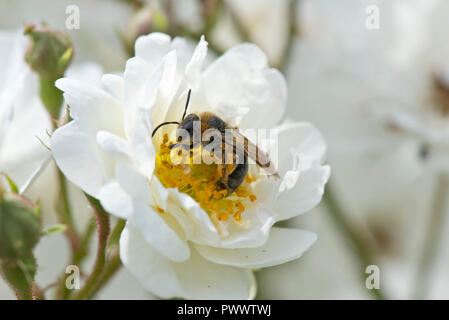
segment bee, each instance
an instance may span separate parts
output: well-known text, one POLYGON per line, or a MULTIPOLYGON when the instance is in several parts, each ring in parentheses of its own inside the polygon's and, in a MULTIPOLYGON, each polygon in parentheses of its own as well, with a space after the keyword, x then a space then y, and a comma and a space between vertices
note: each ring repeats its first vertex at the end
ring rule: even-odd
POLYGON ((217 163, 221 172, 221 178, 218 182, 218 186, 220 190, 227 189, 227 195, 232 194, 243 182, 249 169, 248 158, 254 160, 256 164, 270 175, 279 178, 279 175, 268 155, 260 149, 240 132, 238 128, 230 126, 218 116, 210 112, 193 113, 187 114, 191 93, 189 89, 183 115, 181 121, 168 121, 160 124, 152 131, 152 138, 162 126, 173 124, 177 124, 177 143, 169 145, 169 149, 178 148, 183 148, 186 150, 190 150, 201 143, 206 150, 214 141, 215 135, 211 135, 210 139, 206 139, 201 141, 194 141, 195 138, 188 141, 183 141, 180 130, 185 130, 189 135, 189 137, 195 137, 194 132, 195 122, 200 122, 201 136, 208 130, 214 130, 218 132, 222 139, 221 143, 222 159, 228 159, 226 153, 232 152, 233 169, 229 170, 228 166, 224 163, 217 163))

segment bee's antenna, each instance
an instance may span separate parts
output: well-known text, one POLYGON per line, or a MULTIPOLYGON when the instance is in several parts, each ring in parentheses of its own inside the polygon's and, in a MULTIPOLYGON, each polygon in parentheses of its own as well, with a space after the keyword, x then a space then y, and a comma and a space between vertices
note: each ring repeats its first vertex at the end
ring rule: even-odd
POLYGON ((160 124, 154 129, 152 133, 152 136, 153 138, 158 129, 162 127, 163 126, 171 124, 177 124, 179 125, 180 123, 175 121, 172 121, 168 122, 164 122, 160 124))
POLYGON ((182 119, 183 121, 186 115, 190 99, 191 93, 191 91, 193 90, 189 89, 186 103, 184 113, 182 119))

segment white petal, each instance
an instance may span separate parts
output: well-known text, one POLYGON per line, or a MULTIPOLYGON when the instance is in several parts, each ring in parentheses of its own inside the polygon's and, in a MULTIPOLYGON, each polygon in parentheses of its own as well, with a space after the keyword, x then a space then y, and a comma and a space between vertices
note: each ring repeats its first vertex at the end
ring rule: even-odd
POLYGON ((198 227, 194 220, 193 221, 187 213, 177 204, 170 199, 169 198, 165 205, 166 207, 165 212, 176 220, 178 225, 182 228, 184 234, 186 239, 189 240, 194 239, 199 237, 197 231, 198 227))
POLYGON ((300 175, 300 171, 290 170, 286 172, 279 188, 279 193, 281 193, 285 191, 293 188, 296 184, 298 180, 300 175))
POLYGON ((174 263, 165 258, 153 248, 145 242, 141 234, 134 228, 127 226, 122 233, 120 241, 120 249, 121 259, 125 266, 142 284, 146 289, 162 298, 180 297, 190 299, 245 299, 249 298, 255 284, 253 274, 248 270, 211 263, 203 258, 193 249, 189 260, 181 263, 174 263))
MULTIPOLYGON (((19 193, 21 194, 25 193, 28 189, 41 174, 47 167, 51 161, 52 158, 50 152, 49 154, 48 152, 47 157, 43 158, 41 163, 35 169, 32 173, 28 175, 28 179, 26 180, 21 184, 16 183, 16 180, 13 180, 16 185, 19 189, 19 193)), ((12 180, 13 175, 9 175, 9 176, 12 180)), ((21 166, 21 170, 25 169, 23 168, 25 167, 21 166)))
POLYGON ((302 230, 278 228, 275 227, 271 229, 268 241, 262 246, 257 248, 247 248, 235 249, 215 248, 207 246, 196 245, 197 249, 202 256, 211 262, 245 268, 259 268, 272 266, 284 263, 298 258, 316 241, 317 237, 314 233, 302 230))
POLYGON ((106 131, 99 131, 96 136, 97 142, 103 150, 109 154, 110 156, 116 160, 121 160, 130 161, 131 155, 128 144, 125 140, 118 136, 106 131))
MULTIPOLYGON (((315 127, 308 123, 296 122, 291 123, 285 123, 273 128, 273 133, 277 135, 277 157, 274 152, 269 154, 274 156, 273 160, 278 163, 278 169, 281 176, 289 170, 300 171, 306 170, 315 165, 319 165, 323 162, 326 149, 326 144, 324 139, 320 133, 315 127), (294 158, 297 157, 298 163, 295 168, 294 158)), ((272 146, 270 150, 276 150, 276 146, 272 146)))
POLYGON ((169 192, 168 191, 162 184, 159 179, 155 176, 153 176, 151 182, 151 189, 153 196, 155 204, 156 205, 162 209, 166 211, 167 209, 167 200, 169 196, 169 192))
POLYGON ((83 82, 83 83, 92 85, 97 87, 101 87, 101 79, 103 72, 102 67, 95 63, 91 62, 87 62, 80 64, 76 64, 68 68, 67 72, 65 73, 65 77, 83 82))
POLYGON ((115 170, 115 176, 117 181, 124 190, 135 200, 141 201, 150 204, 152 204, 151 192, 148 180, 141 174, 131 167, 122 163, 117 163, 115 170))
POLYGON ((293 188, 284 192, 280 193, 278 198, 274 206, 274 210, 279 214, 278 220, 286 220, 310 210, 320 202, 324 192, 324 188, 330 176, 330 167, 326 165, 312 168, 300 173, 300 175, 296 184, 293 188))
POLYGON ((69 180, 89 194, 95 197, 107 179, 102 156, 97 146, 94 136, 81 130, 78 121, 73 121, 56 130, 53 134, 51 140, 51 146, 52 152, 58 166, 69 180))
POLYGON ((144 107, 145 103, 144 99, 145 91, 145 87, 148 82, 148 80, 154 73, 154 72, 146 61, 138 57, 134 57, 127 60, 125 69, 124 74, 124 80, 125 92, 124 96, 127 108, 133 110, 137 108, 144 107))
MULTIPOLYGON (((22 97, 15 97, 13 102, 11 110, 7 110, 6 121, 9 122, 3 133, 0 133, 0 170, 8 174, 18 187, 22 193, 47 165, 51 154, 43 144, 49 145, 46 131, 51 129, 51 125, 50 120, 47 112, 42 105, 38 96, 33 97, 25 97, 28 93, 22 92, 22 97), (44 142, 42 144, 39 139, 44 142)), ((4 107, 8 106, 1 104, 0 109, 4 107)), ((0 132, 4 129, 0 127, 0 132)), ((0 104, 2 102, 0 96, 0 104)))
POLYGON ((193 54, 196 48, 201 42, 196 43, 191 40, 187 40, 186 38, 180 37, 175 37, 172 41, 172 47, 171 45, 172 50, 176 50, 176 53, 178 58, 178 62, 180 66, 180 70, 182 70, 182 72, 185 72, 188 64, 192 58, 192 54, 193 54))
POLYGON ((148 243, 137 229, 127 224, 120 237, 120 254, 121 260, 124 265, 137 279, 142 285, 146 289, 152 293, 164 298, 168 298, 180 296, 180 289, 176 277, 174 276, 170 261, 151 246, 148 243))
MULTIPOLYGON (((24 53, 26 49, 28 39, 23 34, 23 32, 18 31, 14 32, 4 31, 0 31, 0 48, 3 48, 0 51, 0 70, 3 70, 0 74, 0 92, 4 90, 11 89, 11 85, 17 80, 18 75, 23 74, 26 69, 29 69, 23 58, 24 53)), ((21 82, 15 82, 18 84, 21 82)))
POLYGON ((124 79, 120 76, 112 74, 104 74, 101 79, 101 80, 107 91, 110 94, 119 100, 123 100, 124 98, 124 79))
POLYGON ((196 47, 192 57, 186 68, 186 74, 188 87, 192 89, 196 89, 199 84, 201 69, 207 54, 207 45, 208 43, 204 40, 204 36, 201 36, 201 39, 196 47))
POLYGON ((80 126, 86 129, 95 131, 100 130, 107 130, 120 136, 124 136, 123 121, 123 111, 121 106, 116 99, 102 89, 86 84, 76 80, 63 78, 56 81, 55 85, 64 92, 64 97, 70 108, 70 114, 72 118, 80 121, 80 126))
POLYGON ((127 114, 128 140, 131 146, 133 156, 139 171, 148 178, 152 177, 155 163, 155 151, 151 139, 152 128, 149 117, 148 110, 140 108, 133 110, 128 110, 127 114))
MULTIPOLYGON (((264 54, 257 46, 250 44, 241 44, 232 48, 210 65, 203 74, 203 83, 204 91, 211 107, 220 115, 226 114, 229 107, 243 110, 248 112, 239 123, 233 123, 243 128, 270 128, 279 122, 284 113, 286 100, 286 86, 284 78, 278 71, 269 68, 264 54)), ((224 119, 230 121, 235 119, 224 119)))
POLYGON ((189 248, 186 242, 181 238, 183 235, 176 233, 181 228, 174 228, 165 221, 158 212, 157 212, 147 204, 139 201, 133 201, 133 213, 128 219, 129 223, 140 230, 145 240, 150 244, 164 256, 173 261, 179 262, 184 261, 189 258, 190 254, 189 248))
POLYGON ((166 54, 170 51, 171 47, 171 39, 168 35, 161 33, 151 33, 151 34, 139 37, 136 41, 135 46, 135 56, 144 59, 153 69, 157 66, 166 54))
POLYGON ((249 248, 260 247, 268 240, 271 227, 276 221, 277 217, 277 213, 271 209, 263 205, 260 205, 255 208, 247 209, 242 215, 243 222, 247 221, 249 228, 243 229, 232 224, 229 236, 228 236, 221 241, 219 245, 209 244, 205 243, 208 245, 226 248, 249 248))
POLYGON ((195 229, 194 233, 189 240, 202 242, 212 244, 219 245, 220 241, 220 237, 215 227, 211 221, 208 215, 199 205, 196 201, 186 194, 182 193, 176 189, 170 188, 168 190, 170 194, 172 200, 174 204, 183 209, 184 211, 193 222, 195 229))
POLYGON ((132 214, 133 208, 133 201, 131 197, 122 189, 119 183, 115 182, 111 182, 102 187, 98 195, 98 198, 106 211, 118 217, 123 219, 127 219, 132 214))
MULTIPOLYGON (((175 50, 173 50, 166 55, 162 63, 163 68, 161 77, 157 87, 157 99, 151 118, 154 126, 166 120, 167 118, 167 114, 172 104, 175 100, 179 87, 184 78, 184 74, 182 73, 178 64, 178 58, 175 50)), ((179 118, 175 119, 179 121, 179 118)))

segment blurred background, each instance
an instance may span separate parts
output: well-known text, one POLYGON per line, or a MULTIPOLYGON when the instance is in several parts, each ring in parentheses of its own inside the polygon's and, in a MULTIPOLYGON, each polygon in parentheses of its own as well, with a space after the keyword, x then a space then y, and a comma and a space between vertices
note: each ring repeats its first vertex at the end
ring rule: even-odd
MULTIPOLYGON (((0 0, 0 30, 19 30, 29 23, 39 24, 43 22, 54 28, 66 31, 73 40, 75 53, 73 64, 83 66, 94 63, 98 72, 118 72, 124 69, 124 63, 133 53, 133 44, 138 35, 159 31, 191 39, 193 44, 205 33, 211 55, 218 55, 236 43, 247 41, 254 42, 264 50, 272 66, 280 69, 287 79, 289 92, 286 118, 311 122, 323 133, 328 144, 328 160, 332 168, 332 176, 321 204, 310 212, 283 224, 309 229, 318 234, 318 242, 300 259, 280 266, 257 271, 259 299, 445 299, 449 298, 449 239, 447 211, 449 152, 449 2, 444 0, 205 0, 0 0), (368 265, 377 265, 380 272, 380 290, 369 290, 366 286, 368 265), (79 7, 80 29, 66 29, 67 6, 79 7)), ((37 282, 47 285, 67 264, 67 245, 61 235, 43 238, 36 249, 38 264, 37 282)), ((122 269, 119 274, 98 294, 98 299, 142 299, 155 298, 143 290, 137 281, 122 269)), ((54 197, 51 190, 54 167, 52 163, 28 192, 28 196, 41 202, 49 224, 54 220, 54 197)), ((80 200, 76 211, 82 224, 88 223, 90 214, 86 204, 80 200)), ((13 299, 14 295, 4 282, 0 281, 0 299, 13 299)), ((81 198, 80 191, 71 186, 71 198, 81 198)), ((94 256, 86 260, 86 268, 92 265, 94 256)))

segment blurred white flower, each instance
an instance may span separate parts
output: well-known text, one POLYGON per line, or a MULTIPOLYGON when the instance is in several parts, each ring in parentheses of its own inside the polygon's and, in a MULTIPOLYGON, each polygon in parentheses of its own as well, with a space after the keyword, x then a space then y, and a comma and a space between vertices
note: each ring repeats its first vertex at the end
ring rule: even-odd
MULTIPOLYGON (((28 41, 21 31, 12 32, 2 31, 0 35, 0 60, 1 68, 6 71, 0 74, 0 101, 1 105, 0 114, 1 130, 0 139, 0 172, 7 174, 19 188, 20 193, 23 193, 33 201, 39 202, 46 218, 44 223, 55 222, 52 216, 59 190, 55 167, 51 163, 51 152, 47 149, 50 144, 49 135, 53 132, 54 125, 47 111, 41 101, 39 93, 39 76, 31 70, 25 61, 24 56, 28 41)), ((103 71, 100 67, 92 63, 81 64, 68 68, 66 73, 67 77, 98 85, 103 71)))
POLYGON ((27 43, 26 37, 21 32, 0 32, 0 67, 2 71, 0 75, 0 172, 6 173, 17 185, 22 194, 30 183, 50 160, 51 154, 38 139, 46 140, 46 130, 51 130, 51 120, 40 99, 39 92, 39 80, 37 74, 33 73, 24 60, 24 56, 27 43))
MULTIPOLYGON (((254 278, 250 269, 276 265, 299 257, 317 239, 314 234, 303 230, 272 227, 275 222, 291 218, 309 210, 320 201, 330 172, 329 167, 322 164, 326 146, 319 132, 307 123, 286 123, 278 125, 284 112, 286 97, 285 80, 279 72, 268 67, 266 57, 256 46, 249 44, 235 46, 205 69, 201 66, 207 54, 207 43, 202 38, 193 53, 184 39, 155 33, 139 38, 136 43, 136 57, 129 59, 123 76, 106 74, 102 77, 104 89, 99 89, 81 82, 68 79, 59 79, 56 84, 64 93, 73 121, 57 130, 51 138, 52 151, 58 165, 67 177, 86 192, 98 198, 109 213, 128 220, 120 241, 122 262, 141 282, 146 289, 161 297, 207 298, 211 299, 226 298, 247 299, 254 295, 254 278), (188 89, 193 89, 189 112, 211 111, 240 128, 273 128, 279 137, 279 172, 282 178, 278 180, 255 174, 256 179, 245 182, 242 194, 222 199, 229 205, 243 209, 224 217, 213 207, 208 207, 210 199, 200 205, 198 196, 181 192, 170 185, 169 179, 181 173, 161 166, 161 159, 164 155, 164 140, 158 135, 151 139, 152 128, 164 121, 180 119, 183 112, 188 89), (298 156, 301 161, 299 168, 290 169, 298 156), (279 193, 281 182, 285 190, 279 193)), ((192 175, 184 174, 181 179, 194 179, 192 175)))
MULTIPOLYGON (((234 16, 245 30, 252 42, 258 44, 268 57, 271 65, 280 65, 287 41, 289 26, 289 10, 290 0, 280 0, 276 1, 268 0, 249 0, 245 1, 233 0, 225 0, 232 11, 234 16)), ((219 37, 218 42, 224 41, 231 42, 231 37, 234 36, 234 41, 239 43, 239 35, 235 34, 236 30, 232 28, 217 28, 215 35, 219 37)), ((225 20, 221 26, 226 26, 225 20)))
MULTIPOLYGON (((447 162, 449 158, 449 61, 447 57, 449 53, 449 46, 441 39, 448 35, 447 30, 448 24, 445 13, 449 10, 448 2, 442 1, 436 1, 428 2, 424 13, 419 8, 419 1, 415 1, 415 15, 419 16, 421 41, 415 50, 416 54, 401 65, 389 65, 386 75, 396 83, 391 90, 379 93, 378 97, 370 103, 369 107, 372 114, 378 119, 381 124, 416 140, 418 146, 423 150, 422 156, 426 160, 426 167, 437 171, 449 169, 447 162)), ((407 30, 404 34, 404 38, 411 31, 407 30)))
MULTIPOLYGON (((205 27, 203 12, 215 6, 220 9, 213 28, 210 35, 216 47, 223 51, 243 41, 248 41, 257 44, 263 51, 267 55, 270 65, 277 66, 281 64, 285 48, 287 44, 289 28, 289 18, 290 0, 248 0, 244 1, 234 0, 217 1, 187 0, 173 0, 171 2, 175 18, 180 25, 187 27, 190 31, 199 32, 205 27)), ((149 4, 155 2, 148 0, 149 4)))
MULTIPOLYGON (((287 74, 289 89, 289 102, 288 115, 294 118, 313 122, 323 134, 329 146, 329 161, 333 167, 333 190, 351 222, 370 244, 384 276, 384 290, 388 296, 408 298, 415 275, 419 252, 425 234, 433 181, 422 155, 423 136, 405 127, 406 119, 416 119, 427 120, 419 110, 439 110, 428 103, 435 87, 434 76, 444 69, 444 58, 447 54, 447 43, 444 39, 447 22, 447 1, 405 0, 392 1, 344 0, 336 2, 331 0, 303 0, 300 8, 301 36, 292 54, 293 59, 287 74), (368 30, 365 25, 367 5, 378 5, 380 12, 380 30, 368 30)), ((437 129, 434 123, 427 127, 437 129)))

